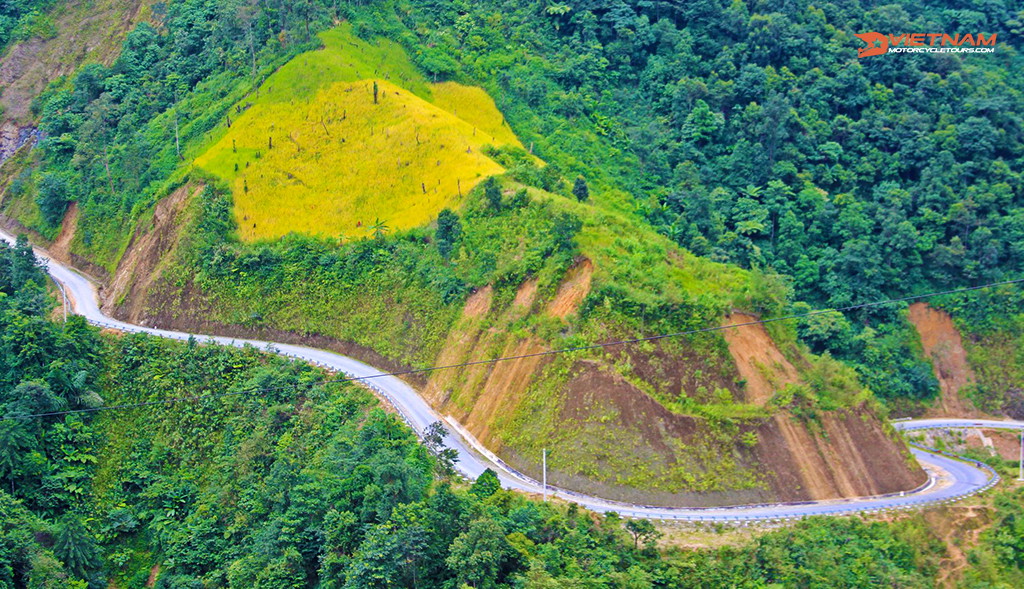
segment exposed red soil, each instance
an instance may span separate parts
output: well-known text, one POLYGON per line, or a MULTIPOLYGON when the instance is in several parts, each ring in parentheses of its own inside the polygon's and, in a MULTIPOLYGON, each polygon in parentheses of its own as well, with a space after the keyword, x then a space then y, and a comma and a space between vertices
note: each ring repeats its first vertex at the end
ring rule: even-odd
MULTIPOLYGON (((852 494, 852 490, 846 486, 837 490, 835 482, 830 475, 829 468, 819 450, 815 439, 803 424, 795 423, 787 414, 777 414, 773 419, 771 429, 776 430, 783 441, 777 451, 788 453, 789 459, 782 467, 793 472, 798 483, 795 487, 783 487, 779 490, 789 494, 785 500, 808 499, 822 499, 845 494, 852 494)), ((778 456, 764 455, 762 460, 767 463, 773 461, 778 462, 778 456)))
MULTIPOLYGON (((547 359, 541 355, 489 364, 480 364, 432 374, 424 394, 433 406, 458 418, 475 437, 496 452, 500 447, 500 442, 490 431, 495 417, 515 410, 533 379, 539 375, 547 359)), ((534 277, 521 284, 511 305, 503 311, 492 313, 492 289, 487 287, 471 295, 465 303, 461 319, 453 328, 436 361, 439 366, 486 360, 494 356, 509 357, 537 354, 548 349, 538 338, 530 337, 516 341, 503 341, 507 335, 502 328, 525 315, 535 302, 538 281, 534 277), (496 314, 484 329, 482 318, 496 314)), ((552 316, 563 318, 576 311, 589 292, 593 268, 589 260, 583 259, 569 270, 546 310, 552 316)))
MULTIPOLYGON (((739 383, 740 376, 734 364, 725 359, 699 353, 687 347, 668 351, 661 342, 654 342, 644 349, 637 346, 619 346, 608 350, 615 363, 625 363, 632 367, 632 374, 653 386, 661 398, 674 399, 689 397, 701 403, 721 402, 716 397, 716 388, 730 391, 733 401, 740 402, 744 401, 744 392, 739 383)), ((608 339, 628 339, 633 334, 612 334, 608 339)))
MULTIPOLYGON (((619 375, 593 361, 580 361, 570 370, 574 375, 566 385, 563 405, 559 411, 559 420, 567 428, 582 429, 581 443, 587 444, 581 451, 593 453, 599 469, 604 464, 612 473, 622 468, 623 461, 639 460, 668 469, 676 466, 681 457, 679 452, 699 441, 707 432, 707 425, 703 420, 690 416, 674 414, 619 375), (599 429, 614 438, 616 443, 606 443, 599 429)), ((764 502, 773 500, 774 494, 771 489, 749 489, 714 492, 701 492, 644 490, 613 484, 553 468, 549 463, 548 480, 554 485, 575 489, 620 501, 682 506, 707 506, 764 502)), ((539 467, 535 457, 524 457, 508 451, 504 457, 517 468, 533 476, 540 476, 539 467)), ((738 446, 735 451, 741 456, 740 463, 746 465, 756 464, 757 459, 752 449, 738 446)))
MULTIPOLYGON (((0 214, 0 226, 11 233, 18 234, 23 233, 29 236, 31 243, 44 246, 49 246, 49 241, 39 233, 26 227, 15 219, 2 214, 0 214)), ((97 281, 103 282, 109 279, 109 274, 105 269, 74 253, 70 253, 68 257, 70 258, 70 263, 77 269, 87 274, 97 281)))
POLYGON ((112 279, 102 291, 104 311, 109 314, 116 310, 119 315, 133 322, 143 321, 147 294, 159 274, 158 267, 168 260, 180 238, 180 230, 185 223, 180 219, 189 196, 196 196, 204 186, 190 183, 179 188, 158 202, 148 227, 139 226, 133 235, 112 279))
MULTIPOLYGON (((538 376, 546 359, 543 355, 492 363, 491 369, 482 387, 471 412, 461 420, 474 435, 489 446, 492 451, 500 450, 498 440, 491 435, 491 427, 497 414, 512 412, 518 405, 534 377, 538 376)), ((539 340, 531 337, 517 342, 511 340, 502 351, 502 357, 536 354, 546 350, 539 340)))
MULTIPOLYGON (((760 443, 752 449, 737 443, 734 451, 744 467, 764 472, 767 488, 713 493, 676 493, 641 491, 617 485, 609 485, 571 474, 550 472, 552 482, 618 499, 682 505, 708 505, 782 500, 791 501, 899 491, 913 488, 923 480, 923 471, 909 467, 897 444, 885 436, 878 418, 870 414, 863 420, 858 412, 823 417, 824 433, 810 433, 805 424, 784 417, 753 425, 760 443)), ((512 449, 500 448, 491 430, 496 417, 513 413, 533 379, 540 377, 547 360, 544 356, 437 372, 430 376, 429 386, 424 375, 407 379, 426 389, 429 401, 440 410, 455 415, 479 439, 528 474, 538 474, 535 457, 521 458, 512 449), (458 404, 452 402, 453 392, 461 398, 458 404)), ((672 449, 701 435, 701 421, 689 416, 675 415, 616 374, 588 365, 566 386, 566 406, 561 410, 567 427, 579 426, 581 415, 610 403, 619 416, 617 423, 602 423, 597 427, 636 431, 643 443, 629 452, 654 453, 669 465, 676 459, 672 449)), ((522 355, 545 349, 536 339, 503 341, 501 330, 483 325, 503 325, 510 315, 521 313, 523 308, 513 304, 495 319, 484 313, 486 294, 479 293, 466 304, 469 308, 451 334, 437 361, 441 365, 481 359, 495 353, 494 344, 500 342, 500 355, 522 355)), ((152 319, 155 324, 239 337, 255 337, 332 349, 392 371, 406 368, 365 348, 319 336, 302 336, 288 332, 213 324, 194 318, 204 316, 203 309, 191 308, 190 319, 159 316, 152 319)), ((166 296, 196 300, 187 292, 172 293, 173 289, 155 288, 166 296)), ((150 300, 150 308, 176 308, 180 305, 150 300)))
POLYGON ((935 374, 940 384, 941 396, 939 409, 928 412, 934 415, 966 417, 978 413, 960 398, 959 392, 968 384, 974 381, 974 375, 969 365, 960 334, 949 315, 941 310, 930 307, 927 303, 919 302, 909 306, 909 317, 919 334, 925 355, 931 360, 935 374))
MULTIPOLYGON (((651 502, 668 505, 704 506, 775 501, 803 501, 889 493, 916 488, 928 478, 921 469, 912 467, 900 445, 889 438, 880 419, 865 407, 823 414, 815 427, 783 413, 763 422, 750 422, 740 430, 757 434, 758 444, 751 448, 737 441, 732 451, 740 467, 761 473, 767 488, 703 493, 636 490, 548 468, 550 482, 624 501, 651 502)), ((637 455, 670 468, 680 459, 679 446, 689 447, 706 435, 708 424, 699 418, 672 413, 616 373, 592 361, 580 361, 571 369, 574 375, 567 384, 559 419, 568 428, 597 427, 620 433, 621 442, 613 446, 597 444, 591 449, 600 465, 605 459, 612 468, 617 468, 616 457, 637 455)), ((523 457, 507 450, 503 455, 516 467, 532 475, 540 475, 535 457, 523 457)))
POLYGON ((590 291, 593 270, 593 265, 589 259, 583 259, 569 270, 554 297, 548 304, 546 310, 549 315, 560 318, 564 318, 577 310, 582 302, 590 291))
MULTIPOLYGON (((722 333, 728 344, 730 354, 735 361, 739 373, 746 382, 744 392, 745 402, 762 406, 769 401, 774 394, 788 384, 799 382, 799 376, 795 367, 785 358, 761 324, 752 324, 723 330, 722 333)), ((725 318, 724 325, 736 325, 756 321, 756 317, 740 313, 733 313, 725 318)))
POLYGON ((468 297, 463 310, 463 316, 473 318, 486 315, 490 310, 493 291, 492 287, 489 285, 472 294, 468 297))
MULTIPOLYGON (((424 392, 427 399, 435 407, 458 418, 475 437, 495 451, 499 448, 498 440, 492 437, 491 427, 497 414, 514 410, 532 379, 539 372, 543 359, 541 355, 489 364, 477 364, 461 368, 436 372, 431 375, 424 392)), ((533 354, 547 350, 540 341, 533 337, 501 344, 504 333, 496 325, 507 325, 525 313, 536 289, 536 280, 530 280, 520 286, 515 302, 485 330, 483 320, 491 310, 492 289, 488 286, 467 298, 461 318, 449 333, 447 340, 436 361, 439 366, 486 360, 495 355, 510 357, 533 354)))
MULTIPOLYGON (((467 316, 464 310, 463 318, 450 333, 435 362, 439 366, 449 366, 461 363, 470 357, 472 350, 476 348, 482 334, 471 314, 467 316)), ((433 407, 449 410, 448 404, 457 381, 456 376, 457 371, 462 373, 464 378, 469 378, 469 373, 477 377, 473 380, 477 382, 484 371, 482 367, 473 366, 459 369, 443 370, 431 373, 423 392, 426 399, 433 407)))
POLYGON ((519 307, 528 310, 533 304, 536 297, 538 282, 535 277, 524 282, 517 291, 513 304, 514 307, 519 307))
POLYGON ((774 474, 773 487, 781 501, 813 500, 891 493, 915 488, 927 481, 927 475, 919 467, 913 466, 900 445, 889 438, 880 419, 864 407, 821 415, 820 425, 813 426, 784 414, 777 415, 758 430, 758 456, 774 474))
POLYGON ((64 263, 70 263, 70 245, 77 229, 79 212, 77 201, 69 205, 62 222, 60 231, 57 237, 49 247, 48 250, 53 257, 64 263))
POLYGON ((595 361, 579 361, 571 371, 576 374, 566 386, 565 402, 560 415, 563 420, 570 423, 586 421, 594 415, 595 409, 609 404, 617 414, 617 427, 637 428, 645 444, 661 453, 668 453, 671 449, 666 443, 667 439, 677 439, 685 443, 691 442, 698 427, 697 420, 693 417, 673 414, 616 373, 603 369, 595 361))

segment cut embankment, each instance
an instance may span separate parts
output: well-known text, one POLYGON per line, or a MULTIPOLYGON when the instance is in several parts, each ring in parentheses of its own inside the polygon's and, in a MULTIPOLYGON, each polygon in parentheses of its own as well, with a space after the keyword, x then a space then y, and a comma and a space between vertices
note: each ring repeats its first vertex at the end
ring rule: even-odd
POLYGON ((77 202, 73 202, 68 207, 60 227, 60 230, 56 238, 48 249, 49 253, 57 259, 66 263, 70 263, 71 249, 71 244, 74 238, 77 229, 79 217, 79 210, 77 202))
MULTIPOLYGON (((551 349, 537 336, 510 337, 506 327, 525 317, 533 305, 537 291, 537 279, 530 279, 521 284, 509 307, 491 314, 492 288, 487 286, 467 298, 461 317, 452 330, 436 361, 437 365, 449 365, 486 360, 495 357, 511 357, 515 359, 489 364, 476 364, 458 369, 439 371, 432 376, 425 391, 428 400, 441 411, 455 416, 476 437, 493 450, 501 449, 502 436, 495 434, 494 427, 499 417, 513 414, 533 382, 551 359, 540 354, 551 349)), ((570 268, 553 297, 545 306, 545 316, 562 319, 575 312, 589 292, 593 266, 590 260, 584 259, 570 268)))
POLYGON ((941 395, 939 415, 966 417, 975 413, 960 396, 960 391, 974 380, 974 374, 968 363, 960 334, 949 315, 922 302, 911 304, 909 311, 909 317, 920 337, 925 355, 931 360, 935 374, 940 384, 941 395))
POLYGON ((151 218, 139 224, 126 249, 109 284, 103 288, 104 312, 133 323, 152 324, 145 312, 145 306, 150 288, 160 274, 160 268, 173 262, 173 253, 181 238, 181 229, 186 225, 183 216, 189 198, 195 197, 204 186, 190 183, 177 189, 157 204, 151 218))
POLYGON ((485 145, 522 147, 485 90, 452 83, 428 84, 420 77, 398 45, 382 40, 372 44, 357 38, 347 26, 322 34, 325 48, 298 56, 269 78, 257 94, 228 114, 219 138, 194 164, 227 181, 232 190, 240 236, 246 240, 276 238, 294 232, 331 237, 358 237, 428 224, 442 209, 453 205, 484 178, 504 171, 502 167, 483 153, 485 145))
POLYGON ((740 313, 734 313, 726 317, 723 325, 736 326, 722 332, 740 375, 745 381, 744 392, 745 402, 763 406, 779 391, 787 385, 800 381, 799 373, 790 361, 783 355, 762 325, 756 322, 756 317, 740 313))
MULTIPOLYGON (((577 310, 590 291, 593 274, 593 265, 590 261, 585 259, 571 269, 567 274, 554 297, 547 306, 547 312, 550 316, 564 319, 577 310)), ((535 290, 535 285, 531 287, 528 281, 519 290, 529 292, 531 288, 535 290)))
MULTIPOLYGON (((683 506, 706 506, 841 498, 908 490, 921 484, 925 477, 878 417, 867 406, 821 413, 813 423, 784 412, 765 417, 725 422, 705 416, 675 413, 638 386, 639 381, 623 375, 623 370, 645 382, 659 382, 685 396, 701 396, 703 387, 727 391, 727 380, 695 349, 613 350, 604 358, 584 359, 532 355, 551 349, 535 336, 508 337, 508 328, 535 306, 552 319, 572 316, 590 292, 595 266, 584 258, 567 271, 558 285, 538 307, 536 279, 523 282, 504 307, 498 306, 491 287, 471 294, 435 363, 449 365, 480 361, 499 356, 527 356, 492 364, 479 364, 433 373, 425 390, 428 401, 438 410, 459 420, 474 436, 518 470, 538 478, 540 449, 548 448, 548 481, 561 487, 628 502, 683 506), (690 379, 689 364, 699 367, 700 378, 690 379)), ((746 326, 730 339, 729 346, 742 375, 746 369, 755 392, 746 402, 763 404, 782 385, 799 382, 799 375, 760 326, 746 326)), ((726 321, 739 324, 753 318, 737 314, 726 321)))

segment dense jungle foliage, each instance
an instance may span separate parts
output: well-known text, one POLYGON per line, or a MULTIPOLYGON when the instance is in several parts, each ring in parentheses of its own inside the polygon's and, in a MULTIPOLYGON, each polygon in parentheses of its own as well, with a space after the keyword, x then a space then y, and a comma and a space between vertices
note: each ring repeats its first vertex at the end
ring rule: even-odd
MULTIPOLYGON (((944 548, 919 515, 893 524, 816 518, 732 547, 705 551, 656 547, 662 532, 648 522, 586 512, 573 505, 540 502, 500 489, 496 477, 486 473, 471 485, 458 481, 398 419, 380 410, 372 396, 354 385, 331 382, 322 371, 261 353, 130 335, 103 334, 72 317, 65 324, 47 319, 55 304, 42 285, 46 279, 23 239, 14 248, 0 243, 0 380, 0 587, 345 587, 468 587, 481 588, 783 586, 858 587, 880 583, 898 587, 932 587, 944 548)), ((1019 490, 1000 493, 994 523, 972 550, 968 586, 1008 585, 1022 580, 1024 514, 1019 490)))

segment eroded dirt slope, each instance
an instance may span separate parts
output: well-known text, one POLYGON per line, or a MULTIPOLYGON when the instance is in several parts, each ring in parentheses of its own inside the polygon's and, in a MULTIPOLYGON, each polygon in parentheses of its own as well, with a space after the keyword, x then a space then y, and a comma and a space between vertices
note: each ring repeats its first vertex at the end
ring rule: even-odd
MULTIPOLYGON (((479 439, 495 451, 500 450, 501 440, 491 432, 496 416, 514 411, 524 393, 549 359, 538 354, 548 349, 538 338, 531 336, 522 339, 510 338, 504 328, 528 314, 536 301, 537 282, 529 279, 519 287, 511 305, 488 321, 491 310, 491 288, 487 287, 471 295, 465 304, 462 316, 450 333, 448 339, 437 360, 438 366, 484 360, 495 357, 521 357, 492 364, 477 364, 460 369, 440 371, 432 374, 424 393, 435 407, 456 417, 479 439)), ((571 268, 556 294, 545 306, 545 313, 553 317, 564 318, 577 310, 589 291, 593 267, 589 260, 583 259, 571 268)))
MULTIPOLYGON (((723 435, 720 427, 702 418, 672 413, 612 365, 628 364, 630 377, 657 383, 671 395, 690 396, 700 402, 711 402, 700 390, 732 390, 737 402, 763 405, 784 385, 799 382, 800 376, 760 324, 733 329, 726 338, 736 377, 747 380, 744 388, 730 386, 729 378, 698 351, 666 353, 660 346, 610 350, 603 360, 578 360, 568 370, 570 377, 544 407, 535 408, 537 420, 555 419, 547 433, 558 446, 558 459, 549 460, 548 479, 554 484, 625 501, 683 505, 713 505, 837 498, 893 492, 915 488, 926 479, 881 420, 866 407, 823 414, 812 424, 782 412, 766 419, 749 421, 735 433, 723 435), (641 489, 631 483, 631 474, 642 470, 648 479, 664 481, 659 489, 641 489), (592 472, 577 468, 585 461, 592 472)), ((576 311, 589 291, 594 265, 583 259, 570 269, 549 301, 538 301, 535 281, 523 282, 508 308, 495 309, 492 289, 485 288, 471 295, 438 358, 438 365, 450 365, 502 356, 529 356, 495 364, 482 364, 434 373, 424 391, 436 409, 461 421, 473 435, 515 467, 531 475, 540 476, 537 456, 521 454, 521 446, 507 443, 512 419, 541 387, 555 358, 532 355, 549 349, 537 337, 510 338, 505 328, 534 308, 551 317, 567 317, 576 311)), ((731 324, 751 322, 751 316, 736 313, 725 320, 731 324)))
POLYGON ((790 361, 783 355, 769 335, 762 324, 755 323, 756 317, 741 313, 733 313, 726 317, 723 325, 738 326, 721 331, 728 345, 730 354, 735 361, 737 369, 745 382, 744 392, 745 402, 760 405, 767 403, 776 392, 791 384, 799 381, 799 374, 790 361))
POLYGON ((969 365, 961 337, 951 318, 946 312, 934 308, 923 302, 918 302, 909 306, 909 318, 919 335, 926 356, 931 360, 935 374, 940 383, 941 395, 940 404, 935 414, 962 417, 973 415, 977 412, 962 399, 959 393, 965 386, 974 381, 974 375, 969 365))
POLYGON ((114 314, 125 320, 137 323, 152 323, 144 313, 146 296, 159 273, 160 265, 168 262, 181 237, 180 230, 185 224, 183 217, 188 198, 197 195, 204 186, 190 183, 177 189, 158 203, 149 222, 140 223, 118 265, 113 277, 103 290, 104 312, 114 314))

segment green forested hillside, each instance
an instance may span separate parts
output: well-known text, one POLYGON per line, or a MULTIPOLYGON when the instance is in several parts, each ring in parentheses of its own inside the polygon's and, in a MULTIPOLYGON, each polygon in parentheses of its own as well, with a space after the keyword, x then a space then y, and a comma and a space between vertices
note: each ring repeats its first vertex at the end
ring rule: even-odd
MULTIPOLYGON (((493 95, 524 144, 550 164, 545 178, 520 173, 521 180, 567 192, 572 179, 583 175, 591 185, 594 203, 636 216, 694 254, 782 275, 796 301, 831 306, 1015 276, 1023 265, 1021 78, 1012 74, 1020 67, 1021 15, 1006 3, 795 3, 706 1, 677 5, 644 2, 476 3, 469 5, 397 2, 254 5, 252 10, 198 0, 183 0, 156 12, 156 21, 131 33, 120 58, 110 69, 92 65, 56 84, 36 104, 47 138, 37 155, 11 165, 6 209, 46 235, 54 235, 68 201, 77 201, 83 213, 72 249, 113 272, 140 215, 174 186, 211 131, 230 120, 229 110, 284 59, 318 43, 313 33, 339 18, 349 18, 360 36, 382 35, 401 42, 428 77, 484 85, 493 95), (897 55, 857 60, 855 31, 977 30, 998 34, 1000 43, 993 55, 897 55)), ((801 326, 800 335, 815 352, 828 352, 851 363, 874 393, 892 399, 928 400, 938 389, 898 308, 883 308, 835 321, 814 321, 801 326)), ((961 321, 969 332, 979 325, 961 321)))
MULTIPOLYGON (((544 503, 498 489, 497 479, 487 473, 471 486, 453 479, 404 424, 377 408, 375 399, 356 386, 327 383, 322 371, 259 353, 128 335, 103 334, 73 318, 66 325, 46 319, 55 303, 40 286, 44 277, 23 240, 15 249, 0 243, 0 392, 0 587, 223 587, 279 589, 285 587, 607 587, 806 586, 859 587, 881 583, 902 587, 932 587, 946 548, 920 515, 894 524, 815 519, 722 549, 684 550, 656 546, 662 533, 648 522, 586 512, 573 505, 544 503), (104 404, 109 410, 77 413, 104 404)), ((970 587, 1021 580, 1020 493, 1008 491, 998 498, 998 515, 971 552, 970 587)))
MULTIPOLYGON (((130 34, 110 67, 91 64, 53 83, 34 103, 45 139, 4 164, 3 211, 53 240, 71 201, 77 205, 63 237, 70 256, 115 286, 108 305, 135 320, 236 334, 263 334, 343 345, 387 366, 427 367, 452 350, 466 302, 474 292, 494 290, 478 332, 496 333, 468 361, 515 351, 515 345, 557 348, 710 326, 736 310, 767 317, 1012 277, 1021 270, 1020 93, 1017 16, 997 3, 956 11, 935 5, 835 3, 705 2, 676 5, 621 2, 442 5, 415 2, 242 4, 186 0, 165 4, 130 34), (317 32, 347 20, 334 34, 386 47, 372 74, 400 85, 405 80, 454 81, 487 89, 524 148, 481 148, 507 171, 499 180, 453 199, 444 222, 397 231, 379 217, 357 237, 296 235, 255 243, 231 199, 247 182, 228 185, 193 165, 214 144, 227 154, 231 125, 269 94, 282 99, 301 76, 270 76, 281 65, 320 46, 317 32), (982 27, 1002 40, 995 54, 857 58, 853 31, 982 27), (584 260, 594 266, 592 283, 562 318, 548 312, 562 282, 584 260), (526 287, 535 288, 525 316, 508 320, 526 287), (182 203, 161 226, 154 211, 157 201, 182 203), (164 249, 138 252, 148 230, 164 249), (420 73, 410 79, 408 61, 385 39, 399 43, 420 73)), ((786 414, 813 421, 818 413, 871 405, 879 397, 897 414, 920 413, 937 396, 938 384, 900 305, 773 326, 771 336, 801 384, 776 383, 758 404, 717 334, 660 342, 637 352, 573 354, 533 368, 534 382, 501 394, 502 410, 475 416, 496 394, 461 374, 442 396, 479 436, 529 472, 541 445, 551 440, 622 448, 605 459, 583 450, 553 458, 566 475, 637 490, 763 493, 770 485, 735 433, 786 414), (693 478, 686 453, 673 442, 631 469, 637 450, 653 447, 644 420, 606 425, 624 414, 605 409, 570 419, 566 391, 590 369, 613 374, 621 394, 648 395, 673 416, 694 417, 707 444, 693 478)), ((976 365, 1004 358, 1013 369, 996 376, 982 370, 970 393, 988 412, 1012 411, 1022 386, 1012 327, 1021 313, 1019 289, 1002 289, 989 299, 972 296, 937 301, 956 315, 976 365)), ((304 181, 279 165, 283 150, 256 166, 290 186, 304 181)), ((266 140, 266 149, 304 149, 302 134, 292 128, 266 140)), ((304 121, 333 147, 342 141, 326 122, 304 121)), ((306 82, 330 86, 317 70, 306 82)), ((320 152, 302 154, 314 167, 320 152)))

